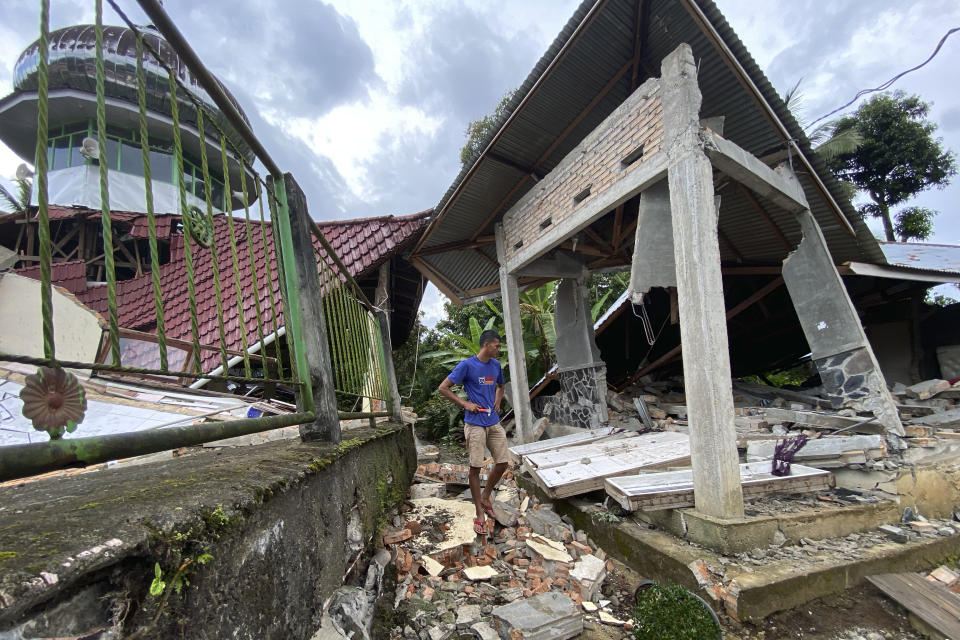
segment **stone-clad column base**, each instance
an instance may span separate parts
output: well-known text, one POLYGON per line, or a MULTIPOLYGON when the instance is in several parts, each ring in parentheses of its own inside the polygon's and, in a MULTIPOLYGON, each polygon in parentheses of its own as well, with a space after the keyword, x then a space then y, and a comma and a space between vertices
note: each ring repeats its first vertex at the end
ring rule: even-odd
POLYGON ((558 370, 558 378, 562 391, 544 405, 543 414, 550 422, 588 429, 596 428, 608 422, 608 413, 606 403, 606 367, 602 362, 597 364, 558 370))

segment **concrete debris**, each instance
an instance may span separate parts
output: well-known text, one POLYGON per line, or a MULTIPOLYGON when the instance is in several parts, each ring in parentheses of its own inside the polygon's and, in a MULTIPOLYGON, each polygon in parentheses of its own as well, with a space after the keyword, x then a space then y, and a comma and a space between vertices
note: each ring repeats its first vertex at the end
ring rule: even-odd
POLYGON ((924 400, 931 398, 942 392, 951 388, 951 384, 947 380, 931 379, 905 388, 905 395, 909 397, 924 400))
POLYGON ((570 576, 573 581, 580 584, 580 594, 583 600, 593 600, 599 592, 602 583, 606 576, 606 563, 599 558, 591 554, 583 555, 574 565, 574 569, 570 571, 570 576))
POLYGON ((485 622, 478 622, 470 627, 476 637, 480 640, 500 640, 499 636, 489 624, 485 622))
POLYGON ((896 542, 905 543, 912 539, 910 533, 904 529, 893 525, 882 525, 877 529, 896 542))
POLYGON ((492 612, 495 627, 501 638, 516 638, 526 640, 564 640, 575 637, 583 631, 583 621, 573 601, 565 595, 554 592, 549 592, 499 607, 494 608, 492 612))
POLYGON ((457 612, 456 624, 458 629, 465 629, 481 621, 481 611, 479 605, 466 605, 459 608, 457 612))
MULTIPOLYGON (((495 516, 490 537, 477 536, 472 529, 475 512, 468 492, 458 491, 449 498, 429 497, 412 499, 383 537, 396 572, 395 608, 405 614, 407 628, 395 627, 392 638, 451 638, 472 636, 485 640, 495 638, 568 638, 580 634, 583 615, 597 615, 604 607, 599 598, 609 570, 606 555, 589 538, 532 495, 518 488, 512 475, 505 475, 491 501, 495 516)), ((418 486, 444 487, 444 496, 451 477, 468 469, 434 462, 420 466, 410 496, 419 495, 418 486)))

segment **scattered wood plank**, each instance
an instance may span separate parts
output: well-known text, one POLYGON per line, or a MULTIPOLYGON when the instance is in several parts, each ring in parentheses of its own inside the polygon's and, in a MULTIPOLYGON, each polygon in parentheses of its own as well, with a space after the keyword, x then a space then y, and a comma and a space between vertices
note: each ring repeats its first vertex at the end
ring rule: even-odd
MULTIPOLYGON (((662 473, 652 473, 611 478, 606 479, 604 484, 606 492, 624 508, 631 511, 642 510, 647 511, 694 506, 694 498, 692 469, 662 473)), ((740 464, 741 485, 744 499, 753 499, 776 493, 795 493, 816 491, 834 487, 833 475, 828 471, 795 464, 791 465, 790 475, 781 477, 771 474, 771 463, 765 462, 740 464)))
POLYGON ((661 469, 672 466, 688 465, 690 458, 689 437, 680 433, 664 432, 640 435, 629 441, 630 448, 622 440, 612 453, 598 448, 591 454, 589 446, 563 450, 581 449, 584 455, 576 456, 565 464, 531 470, 536 483, 552 498, 562 498, 602 489, 606 478, 634 474, 643 470, 661 469))
POLYGON ((942 585, 928 581, 918 574, 903 573, 901 574, 883 574, 866 577, 867 579, 887 595, 905 608, 931 629, 947 638, 960 638, 960 598, 942 585))
POLYGON ((600 429, 586 430, 582 433, 578 433, 509 447, 509 452, 515 457, 515 461, 519 461, 523 456, 534 453, 544 451, 585 444, 603 439, 614 434, 617 429, 610 427, 600 429))
MULTIPOLYGON (((758 409, 771 423, 780 423, 787 422, 801 424, 830 429, 837 429, 851 427, 865 420, 861 418, 852 418, 824 412, 810 411, 800 411, 770 407, 758 409)), ((883 433, 883 425, 875 421, 857 427, 852 430, 861 433, 883 433)))
MULTIPOLYGON (((887 456, 885 440, 881 435, 854 435, 852 436, 832 436, 809 440, 794 456, 793 460, 812 462, 818 466, 837 458, 844 459, 844 464, 859 463, 880 459, 887 456)), ((752 441, 747 444, 747 461, 751 462, 773 458, 776 445, 776 441, 752 441)))

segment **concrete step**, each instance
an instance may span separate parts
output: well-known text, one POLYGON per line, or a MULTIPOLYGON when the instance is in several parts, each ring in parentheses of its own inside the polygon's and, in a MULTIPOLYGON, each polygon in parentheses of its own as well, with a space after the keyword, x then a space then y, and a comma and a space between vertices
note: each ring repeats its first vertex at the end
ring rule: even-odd
MULTIPOLYGON (((802 560, 784 557, 754 565, 742 561, 750 555, 716 552, 631 517, 618 518, 596 504, 579 498, 554 502, 556 512, 569 517, 609 554, 613 555, 649 579, 679 583, 700 593, 717 608, 725 607, 727 612, 742 620, 761 619, 777 611, 791 609, 811 600, 841 592, 862 582, 869 575, 902 571, 914 571, 935 567, 950 557, 960 555, 960 534, 919 538, 906 543, 888 541, 874 529, 856 535, 863 543, 846 543, 852 550, 845 555, 842 542, 846 533, 820 539, 802 538, 813 553, 802 553, 802 560), (726 575, 698 581, 693 569, 697 566, 720 568, 726 575), (824 552, 819 554, 817 548, 823 546, 824 552)), ((819 530, 825 532, 846 519, 845 529, 854 518, 848 515, 820 517, 823 525, 819 530)), ((771 557, 798 552, 800 547, 793 548, 785 542, 784 552, 762 545, 757 548, 770 550, 771 557)), ((805 524, 809 533, 817 523, 812 519, 805 524)), ((873 514, 888 512, 883 508, 875 508, 873 514)))

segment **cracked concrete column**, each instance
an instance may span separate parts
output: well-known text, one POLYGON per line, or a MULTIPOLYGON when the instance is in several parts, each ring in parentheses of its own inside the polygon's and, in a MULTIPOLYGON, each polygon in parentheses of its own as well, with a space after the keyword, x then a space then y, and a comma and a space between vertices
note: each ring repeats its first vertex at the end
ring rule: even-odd
POLYGON ((809 210, 797 214, 804 238, 783 263, 783 277, 822 380, 826 393, 835 397, 845 406, 871 412, 884 427, 888 435, 903 436, 904 431, 896 405, 888 389, 870 344, 864 332, 858 315, 832 259, 819 226, 809 210))
POLYGON ((668 156, 668 178, 681 332, 685 391, 689 418, 695 506, 700 513, 719 518, 730 519, 743 518, 743 501, 740 480, 721 268, 712 166, 703 149, 700 135, 699 112, 701 96, 696 77, 697 68, 689 45, 682 44, 663 60, 661 85, 665 139, 664 149, 668 156))
POLYGON ((632 262, 629 289, 632 302, 639 304, 643 301, 643 295, 653 287, 669 287, 676 286, 676 270, 674 264, 674 249, 668 181, 663 180, 641 192, 638 210, 638 219, 635 234, 634 258, 632 262))
POLYGON ((528 442, 532 429, 532 411, 530 403, 520 313, 517 277, 508 273, 502 223, 496 223, 495 233, 506 336, 505 336, 509 358, 510 395, 512 402, 516 426, 515 439, 522 443, 528 442))
POLYGON ((557 371, 562 393, 544 406, 544 414, 551 422, 584 428, 596 428, 609 422, 606 400, 606 368, 596 344, 588 288, 583 278, 563 278, 557 287, 554 320, 556 339, 557 371))

